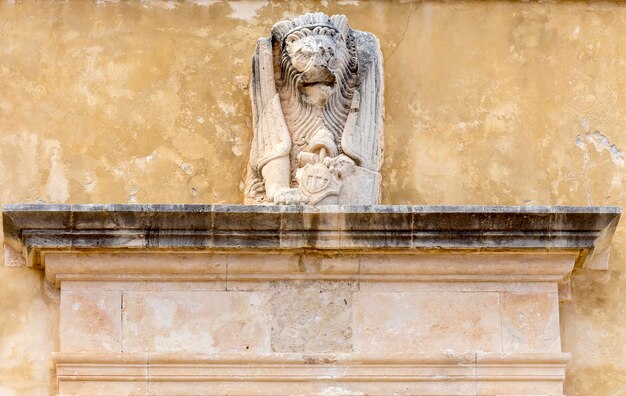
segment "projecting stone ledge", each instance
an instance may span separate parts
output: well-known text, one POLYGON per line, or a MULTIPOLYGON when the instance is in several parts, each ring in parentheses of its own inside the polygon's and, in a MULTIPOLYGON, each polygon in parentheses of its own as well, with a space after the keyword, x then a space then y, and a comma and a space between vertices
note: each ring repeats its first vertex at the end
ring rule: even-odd
POLYGON ((398 251, 421 250, 529 250, 538 249, 579 251, 577 262, 593 268, 606 268, 608 245, 621 214, 620 207, 504 206, 327 206, 317 207, 295 206, 193 205, 62 205, 29 204, 25 205, 4 205, 3 216, 5 243, 25 256, 29 266, 43 266, 42 253, 56 251, 83 251, 130 250, 154 251, 235 250, 293 250, 310 249, 347 251, 354 250, 398 251))

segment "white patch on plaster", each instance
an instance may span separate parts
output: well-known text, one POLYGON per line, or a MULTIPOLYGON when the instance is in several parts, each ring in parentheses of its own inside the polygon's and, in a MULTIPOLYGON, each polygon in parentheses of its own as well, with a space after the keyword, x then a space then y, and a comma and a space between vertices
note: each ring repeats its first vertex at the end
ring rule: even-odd
POLYGON ((86 180, 83 186, 86 192, 91 193, 95 188, 96 184, 93 180, 89 174, 87 174, 85 178, 86 180))
POLYGON ((98 46, 91 46, 81 51, 81 58, 86 58, 86 66, 81 76, 77 79, 76 86, 76 90, 86 98, 88 105, 92 107, 98 104, 98 97, 90 90, 90 86, 95 82, 100 82, 104 79, 104 75, 102 69, 96 66, 96 62, 100 53, 104 51, 102 47, 98 46))
POLYGON ((582 118, 581 121, 581 127, 587 132, 591 131, 590 130, 590 121, 586 118, 582 118))
POLYGON ((342 6, 350 5, 353 6, 359 6, 360 2, 359 0, 341 0, 336 2, 336 4, 342 6))
POLYGON ((198 116, 196 119, 196 121, 200 124, 204 124, 205 120, 202 116, 198 116))
POLYGON ((476 127, 479 125, 479 121, 475 120, 471 122, 466 122, 460 121, 462 122, 457 123, 457 128, 461 130, 468 131, 466 130, 471 129, 476 127))
POLYGON ((46 191, 50 200, 53 202, 62 203, 66 202, 69 197, 69 183, 65 175, 65 168, 62 162, 60 153, 61 151, 60 146, 52 147, 52 155, 50 159, 51 165, 46 187, 46 191))
POLYGON ((618 172, 614 173, 612 177, 611 182, 612 187, 616 188, 620 188, 623 184, 623 177, 621 173, 616 173, 618 172))
POLYGON ((326 388, 319 393, 317 394, 320 395, 366 395, 362 392, 360 392, 345 388, 332 386, 327 388, 326 388))
POLYGON ((162 328, 171 328, 175 315, 177 311, 177 303, 169 299, 163 299, 151 297, 146 298, 146 305, 154 311, 155 323, 157 327, 162 328))
POLYGON ((156 6, 156 7, 169 10, 176 9, 178 6, 177 2, 172 0, 165 1, 163 0, 143 0, 141 1, 144 7, 152 6, 156 6))
POLYGON ((144 170, 146 166, 152 162, 154 158, 154 153, 147 156, 138 158, 134 158, 132 161, 139 169, 144 170))
POLYGON ((574 38, 578 38, 579 36, 580 30, 580 26, 576 26, 574 30, 572 35, 574 38))
POLYGON ((202 28, 195 30, 195 35, 201 37, 205 38, 210 36, 211 30, 207 27, 203 27, 205 28, 202 28))
POLYGON ((236 109, 234 105, 230 103, 226 103, 219 101, 218 103, 218 107, 227 115, 231 115, 235 113, 236 109))
POLYGON ((232 152, 237 156, 241 156, 243 153, 243 146, 240 138, 238 137, 234 139, 234 144, 231 149, 232 152))
POLYGON ((598 131, 592 133, 588 132, 583 135, 578 134, 576 140, 576 145, 584 150, 588 149, 587 143, 591 143, 597 152, 601 152, 607 150, 609 153, 613 162, 620 167, 624 167, 624 159, 622 151, 614 144, 611 143, 608 137, 598 131))
POLYGON ((74 31, 67 31, 62 34, 62 40, 65 42, 67 42, 79 37, 80 35, 78 32, 74 31))
POLYGON ((229 4, 231 7, 232 11, 230 15, 231 18, 246 20, 255 17, 259 9, 260 9, 267 5, 268 1, 246 0, 243 0, 235 2, 230 2, 229 4))
MULTIPOLYGON (((14 390, 4 386, 0 386, 0 396, 18 396, 18 395, 14 390)), ((11 3, 11 0, 8 2, 11 3)))
POLYGON ((72 305, 71 309, 74 311, 78 311, 80 308, 80 303, 78 302, 74 302, 72 305))
POLYGON ((524 63, 525 62, 525 58, 524 54, 519 52, 514 45, 512 46, 510 46, 509 50, 513 56, 515 60, 516 60, 520 63, 524 63))
POLYGON ((132 187, 129 191, 128 199, 127 202, 130 203, 137 203, 137 189, 134 187, 132 187))
POLYGON ((187 2, 201 6, 206 7, 208 7, 219 2, 221 0, 187 0, 187 2))
POLYGON ((193 167, 190 165, 184 162, 181 162, 179 165, 185 174, 191 175, 193 172, 193 167))

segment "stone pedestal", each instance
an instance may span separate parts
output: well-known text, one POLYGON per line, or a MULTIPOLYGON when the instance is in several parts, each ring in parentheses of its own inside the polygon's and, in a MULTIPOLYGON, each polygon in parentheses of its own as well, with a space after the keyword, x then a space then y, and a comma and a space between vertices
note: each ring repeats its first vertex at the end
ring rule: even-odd
POLYGON ((162 205, 61 206, 13 205, 4 208, 4 229, 8 247, 21 252, 30 266, 42 268, 60 303, 60 351, 52 356, 60 395, 286 395, 309 394, 332 395, 400 394, 415 395, 561 395, 568 354, 560 349, 559 298, 567 299, 569 274, 578 266, 604 267, 608 258, 608 244, 620 214, 617 208, 501 207, 293 207, 162 205))

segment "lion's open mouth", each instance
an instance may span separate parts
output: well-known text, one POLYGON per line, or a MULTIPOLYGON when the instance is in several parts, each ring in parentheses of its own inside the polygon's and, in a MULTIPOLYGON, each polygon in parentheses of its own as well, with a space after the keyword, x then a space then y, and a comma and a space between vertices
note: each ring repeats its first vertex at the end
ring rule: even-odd
POLYGON ((302 86, 305 88, 318 85, 323 85, 333 88, 336 82, 336 78, 333 72, 326 68, 312 68, 303 72, 302 79, 302 86))
POLYGON ((334 79, 333 81, 324 81, 308 82, 304 82, 302 83, 302 87, 306 89, 307 88, 319 86, 324 86, 332 88, 334 88, 335 84, 335 83, 334 79))

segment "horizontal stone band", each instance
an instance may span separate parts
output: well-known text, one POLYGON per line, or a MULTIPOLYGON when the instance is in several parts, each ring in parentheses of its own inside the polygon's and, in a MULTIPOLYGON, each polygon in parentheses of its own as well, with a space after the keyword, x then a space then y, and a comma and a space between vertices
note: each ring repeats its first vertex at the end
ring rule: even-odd
POLYGON ((579 263, 605 250, 622 212, 616 207, 534 207, 442 206, 338 206, 316 207, 288 206, 202 205, 33 205, 4 205, 3 221, 6 243, 26 256, 30 266, 43 266, 41 251, 86 251, 134 250, 171 251, 224 250, 323 250, 360 251, 445 250, 496 250, 563 249, 580 251, 579 263))

